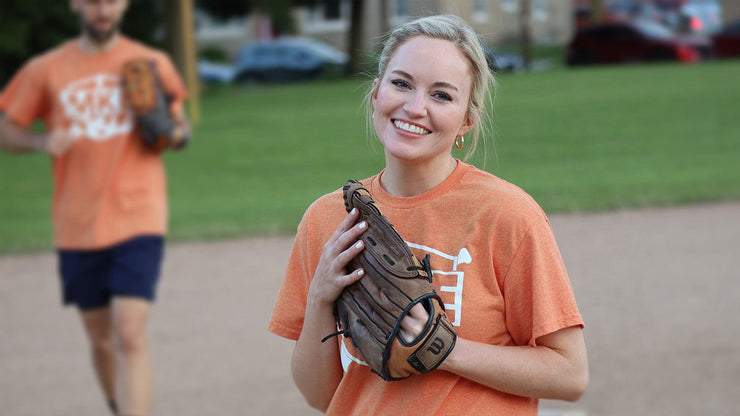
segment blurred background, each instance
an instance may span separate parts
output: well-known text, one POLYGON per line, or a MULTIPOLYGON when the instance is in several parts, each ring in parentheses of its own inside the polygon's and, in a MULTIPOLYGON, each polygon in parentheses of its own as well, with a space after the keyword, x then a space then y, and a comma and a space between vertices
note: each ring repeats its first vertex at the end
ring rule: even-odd
MULTIPOLYGON (((169 52, 183 74, 189 89, 188 114, 194 125, 194 140, 185 152, 166 154, 171 209, 169 241, 174 242, 165 262, 163 287, 152 329, 158 380, 154 415, 312 415, 290 380, 288 361, 292 343, 267 333, 266 328, 298 220, 312 200, 339 187, 349 178, 361 179, 377 173, 384 165, 382 149, 366 126, 361 102, 374 74, 381 36, 400 23, 428 14, 455 13, 470 23, 486 45, 489 64, 498 76, 494 102, 487 108, 493 124, 470 162, 522 187, 540 203, 552 220, 587 326, 585 333, 591 359, 591 387, 580 404, 543 403, 542 415, 736 415, 740 402, 735 386, 740 378, 740 331, 734 316, 740 315, 740 276, 733 262, 740 244, 740 80, 740 0, 131 0, 122 32, 169 52)), ((49 158, 41 154, 18 155, 0 153, 0 387, 0 415, 99 415, 106 410, 95 395, 93 374, 86 373, 81 330, 72 310, 60 312, 49 212, 52 188, 49 158)), ((1 0, 0 11, 0 83, 3 87, 24 61, 78 33, 78 24, 65 1, 1 0)))
MULTIPOLYGON (((588 211, 729 199, 740 196, 740 182, 737 167, 737 117, 740 2, 725 0, 276 0, 132 0, 122 28, 125 34, 170 52, 189 87, 188 113, 198 138, 191 152, 167 158, 171 176, 172 238, 179 240, 292 233, 303 210, 317 195, 333 190, 349 176, 366 177, 382 168, 382 151, 366 128, 360 103, 376 69, 375 59, 382 35, 399 23, 427 14, 452 13, 462 16, 476 29, 487 49, 489 65, 499 75, 494 103, 487 108, 493 122, 484 143, 470 161, 519 185, 532 194, 548 212, 588 211), (291 184, 311 179, 301 190, 290 189, 291 184), (366 146, 362 155, 353 152, 359 142, 366 146)), ((20 158, 0 153, 0 174, 4 179, 32 166, 35 173, 0 182, 0 191, 8 196, 0 208, 0 216, 15 220, 0 223, 0 253, 49 248, 48 216, 49 164, 41 154, 20 158)), ((78 34, 78 25, 65 2, 48 3, 38 0, 4 0, 0 17, 0 82, 2 86, 27 58, 78 34)))
MULTIPOLYGON (((195 43, 199 79, 206 83, 217 83, 296 80, 320 76, 327 70, 355 76, 373 64, 373 56, 381 36, 396 25, 419 16, 438 13, 453 13, 465 18, 480 34, 489 51, 491 67, 499 71, 521 70, 561 65, 608 64, 666 60, 685 62, 740 56, 740 2, 715 0, 305 0, 132 0, 123 28, 124 32, 147 43, 167 49, 177 60, 183 72, 188 71, 183 43, 195 43), (534 58, 546 59, 538 65, 534 58)), ((28 56, 56 45, 62 40, 77 33, 77 23, 64 2, 39 7, 38 1, 5 0, 0 18, 4 28, 0 43, 0 82, 4 83, 28 56)))

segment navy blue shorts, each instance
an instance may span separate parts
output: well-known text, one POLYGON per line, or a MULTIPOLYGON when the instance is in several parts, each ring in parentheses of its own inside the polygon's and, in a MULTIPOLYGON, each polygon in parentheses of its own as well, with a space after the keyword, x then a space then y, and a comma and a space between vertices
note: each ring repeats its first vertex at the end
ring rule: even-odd
POLYGON ((80 310, 90 310, 108 306, 113 296, 136 297, 154 301, 163 257, 164 242, 162 236, 141 236, 123 242, 109 248, 98 250, 58 250, 59 258, 59 269, 61 280, 63 301, 65 305, 76 304, 80 310))

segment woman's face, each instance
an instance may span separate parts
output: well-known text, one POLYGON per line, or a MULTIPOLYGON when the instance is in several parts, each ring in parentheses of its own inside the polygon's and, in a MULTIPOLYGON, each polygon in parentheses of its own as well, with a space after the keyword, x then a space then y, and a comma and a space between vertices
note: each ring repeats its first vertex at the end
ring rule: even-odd
POLYGON ((456 137, 469 131, 471 127, 467 115, 472 83, 472 77, 467 59, 457 46, 448 41, 418 35, 408 40, 399 47, 388 63, 383 78, 376 81, 377 88, 372 100, 374 110, 373 121, 376 133, 388 156, 407 162, 428 162, 448 157, 456 137))

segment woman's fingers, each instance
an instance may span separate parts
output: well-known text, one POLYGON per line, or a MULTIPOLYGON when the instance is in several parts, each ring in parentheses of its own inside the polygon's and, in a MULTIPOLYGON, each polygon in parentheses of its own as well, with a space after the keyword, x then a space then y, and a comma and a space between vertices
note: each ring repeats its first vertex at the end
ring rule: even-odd
POLYGON ((328 245, 336 243, 347 231, 351 229, 357 220, 359 215, 357 209, 353 208, 344 219, 327 242, 326 244, 328 245))
POLYGON ((356 223, 359 216, 357 210, 353 209, 340 224, 332 236, 325 244, 311 285, 315 294, 326 301, 334 301, 346 286, 360 279, 365 272, 361 270, 353 270, 347 273, 346 268, 349 262, 364 249, 364 243, 358 238, 367 228, 367 223, 363 221, 356 223))
POLYGON ((429 319, 429 314, 421 303, 415 304, 401 322, 400 329, 400 334, 406 342, 411 342, 422 333, 429 319))

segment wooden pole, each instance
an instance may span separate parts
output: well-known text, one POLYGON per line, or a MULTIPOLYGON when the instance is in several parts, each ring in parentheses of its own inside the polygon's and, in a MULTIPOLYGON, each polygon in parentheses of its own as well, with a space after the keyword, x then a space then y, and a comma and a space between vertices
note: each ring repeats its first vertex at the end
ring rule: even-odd
POLYGON ((530 0, 520 0, 520 12, 519 16, 520 30, 520 45, 524 66, 526 71, 531 71, 532 53, 532 39, 531 16, 531 7, 530 0))
POLYGON ((200 88, 197 67, 197 50, 194 33, 193 0, 180 0, 178 9, 180 17, 177 32, 180 36, 180 43, 182 46, 182 66, 186 85, 189 93, 189 119, 192 124, 198 124, 201 116, 199 98, 200 88))

